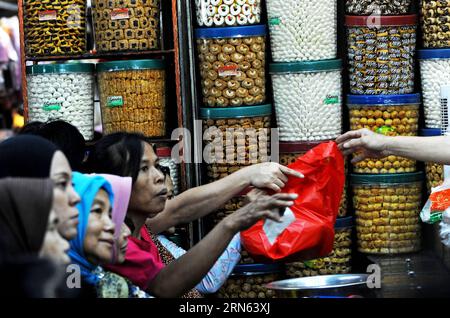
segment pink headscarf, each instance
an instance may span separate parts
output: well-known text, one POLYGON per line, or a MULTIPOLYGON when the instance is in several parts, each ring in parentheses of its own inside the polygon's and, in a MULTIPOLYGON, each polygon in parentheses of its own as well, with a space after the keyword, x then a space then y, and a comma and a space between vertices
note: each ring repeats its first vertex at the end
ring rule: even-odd
MULTIPOLYGON (((114 205, 112 211, 112 220, 115 225, 115 231, 114 236, 116 244, 120 236, 122 226, 125 220, 126 215, 128 208, 129 202, 131 197, 132 185, 132 177, 121 177, 113 175, 105 174, 99 174, 103 177, 111 184, 114 194, 114 205)), ((113 259, 114 263, 117 259, 116 250, 117 250, 116 245, 114 249, 113 259)))

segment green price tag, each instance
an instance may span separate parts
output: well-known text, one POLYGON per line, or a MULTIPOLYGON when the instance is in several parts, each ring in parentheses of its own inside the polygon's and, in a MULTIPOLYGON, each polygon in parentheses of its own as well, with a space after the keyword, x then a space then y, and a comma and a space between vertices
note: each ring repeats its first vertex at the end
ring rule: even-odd
POLYGON ((305 261, 304 264, 305 266, 311 269, 315 269, 315 263, 312 261, 305 261))
POLYGON ((376 133, 384 135, 386 135, 391 132, 395 132, 395 128, 394 128, 390 126, 381 126, 383 127, 379 127, 376 131, 376 133))
POLYGON ((325 100, 324 102, 326 106, 327 105, 338 104, 339 102, 339 96, 333 95, 328 95, 325 100))
POLYGON ((430 223, 433 224, 437 223, 438 222, 442 221, 442 218, 443 212, 439 212, 441 213, 431 213, 430 218, 430 223))
POLYGON ((122 96, 109 96, 107 99, 107 107, 113 108, 114 107, 121 107, 124 105, 123 98, 122 96))
POLYGON ((47 103, 41 108, 45 111, 59 111, 62 107, 62 103, 47 103))
POLYGON ((275 26, 276 25, 280 25, 281 23, 281 18, 277 17, 272 17, 274 18, 269 18, 269 25, 275 26))

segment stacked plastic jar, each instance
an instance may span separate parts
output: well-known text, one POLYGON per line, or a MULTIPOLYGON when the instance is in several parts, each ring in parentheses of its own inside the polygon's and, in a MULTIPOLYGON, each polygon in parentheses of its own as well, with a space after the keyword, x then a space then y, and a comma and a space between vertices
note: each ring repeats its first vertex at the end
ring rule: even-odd
POLYGON ((395 254, 417 252, 421 246, 421 236, 419 214, 422 207, 421 197, 422 193, 423 172, 393 175, 351 175, 354 196, 353 201, 356 217, 356 226, 358 241, 358 250, 363 253, 374 254, 395 254))
MULTIPOLYGON (((431 193, 431 189, 438 186, 442 184, 444 180, 444 167, 442 164, 427 162, 425 165, 426 176, 427 188, 428 193, 431 193)), ((441 136, 441 129, 421 129, 421 136, 426 137, 432 137, 441 136)))
POLYGON ((171 148, 169 147, 160 147, 156 149, 156 153, 159 159, 159 164, 170 169, 170 177, 171 177, 174 188, 174 195, 178 195, 179 193, 180 184, 179 171, 179 167, 178 165, 172 157, 171 154, 171 148))
MULTIPOLYGON (((350 129, 355 130, 365 128, 369 129, 377 133, 389 136, 417 136, 419 119, 420 94, 407 94, 403 95, 348 95, 347 103, 348 103, 350 123, 350 129)), ((352 170, 356 173, 372 174, 407 173, 416 171, 416 162, 411 160, 394 156, 390 156, 385 158, 377 159, 370 158, 355 164, 352 170)), ((353 156, 358 156, 358 153, 353 156)))
POLYGON ((421 21, 423 33, 424 47, 429 48, 445 48, 450 47, 450 30, 449 26, 450 22, 450 1, 446 0, 436 0, 432 1, 426 0, 421 0, 421 21))

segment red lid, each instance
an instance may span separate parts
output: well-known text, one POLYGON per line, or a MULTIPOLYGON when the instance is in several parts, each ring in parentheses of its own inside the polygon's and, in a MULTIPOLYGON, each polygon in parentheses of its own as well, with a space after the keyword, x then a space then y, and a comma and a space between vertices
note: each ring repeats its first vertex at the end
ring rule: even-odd
POLYGON ((279 152, 284 154, 291 153, 305 153, 324 142, 328 142, 330 140, 323 140, 325 141, 304 142, 280 142, 279 151, 279 152))
POLYGON ((394 26, 413 25, 417 25, 418 21, 418 16, 414 14, 410 15, 396 16, 345 16, 345 26, 359 26, 374 27, 378 25, 383 26, 394 26))
POLYGON ((171 157, 171 148, 169 147, 161 147, 156 149, 156 153, 158 157, 171 157))

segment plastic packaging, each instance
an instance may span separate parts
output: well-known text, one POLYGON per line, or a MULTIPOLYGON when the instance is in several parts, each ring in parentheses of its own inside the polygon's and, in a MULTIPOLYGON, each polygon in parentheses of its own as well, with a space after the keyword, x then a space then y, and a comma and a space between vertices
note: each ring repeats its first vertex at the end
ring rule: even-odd
POLYGON ((411 8, 412 0, 395 0, 397 1, 389 0, 346 0, 346 11, 348 14, 361 15, 369 15, 373 14, 388 15, 399 15, 406 14, 410 12, 411 8))
POLYGON ((292 278, 312 276, 338 274, 346 274, 351 272, 351 255, 353 218, 351 217, 345 217, 347 218, 337 219, 335 226, 335 236, 333 250, 329 256, 323 258, 301 262, 286 264, 286 273, 287 277, 292 278))
POLYGON ((257 24, 261 22, 261 0, 195 0, 196 15, 198 27, 218 27, 241 26, 257 24))
POLYGON ((325 61, 286 63, 275 63, 270 65, 270 73, 272 77, 274 96, 274 101, 280 135, 280 141, 314 141, 336 139, 342 132, 342 79, 341 72, 342 60, 327 60, 325 61))
POLYGON ((109 0, 93 0, 92 5, 92 12, 94 24, 95 36, 95 40, 97 51, 102 52, 133 51, 142 51, 160 49, 160 0, 121 0, 117 1, 109 0))
POLYGON ((255 26, 218 28, 205 28, 197 29, 195 33, 197 41, 203 100, 204 107, 234 107, 264 104, 266 100, 266 78, 265 69, 266 57, 265 48, 267 31, 265 25, 255 26))
MULTIPOLYGON (((441 164, 427 162, 425 165, 426 169, 426 173, 427 189, 428 193, 431 193, 431 189, 441 185, 444 181, 444 166, 441 164)), ((428 137, 441 136, 441 129, 423 129, 421 132, 421 136, 428 137)))
POLYGON ((356 217, 356 225, 358 241, 358 250, 363 253, 374 254, 395 254, 416 252, 420 250, 421 244, 421 236, 419 220, 421 205, 422 182, 424 177, 422 173, 417 173, 386 175, 351 175, 354 197, 353 201, 356 217))
POLYGON ((77 127, 86 140, 92 140, 94 136, 94 92, 95 82, 94 71, 95 69, 94 64, 74 63, 72 64, 51 64, 28 66, 26 70, 28 86, 29 121, 38 121, 45 122, 55 120, 63 120, 77 127))
POLYGON ((335 59, 337 56, 337 0, 331 0, 301 1, 294 0, 266 0, 270 33, 272 57, 274 62, 314 61, 318 60, 335 59))
POLYGON ((350 80, 350 90, 352 94, 372 95, 387 94, 408 94, 414 92, 414 58, 416 46, 417 15, 407 15, 405 16, 346 16, 346 25, 348 29, 348 53, 350 80))
POLYGON ((164 64, 162 60, 129 60, 127 61, 118 61, 101 63, 97 65, 100 98, 102 113, 103 129, 105 134, 117 132, 137 132, 142 133, 148 137, 161 137, 165 136, 166 132, 165 120, 166 116, 165 97, 165 75, 164 64))
POLYGON ((51 56, 58 55, 62 56, 71 55, 80 55, 86 52, 86 10, 87 8, 85 0, 56 0, 52 1, 32 0, 26 0, 24 3, 24 26, 25 52, 28 57, 43 56, 51 56))
MULTIPOLYGON (((377 133, 390 136, 418 136, 418 129, 420 98, 420 94, 406 94, 404 95, 348 95, 347 101, 349 110, 350 124, 350 129, 355 130, 365 128, 369 129, 377 133)), ((354 165, 354 173, 378 174, 407 173, 416 171, 416 163, 415 161, 395 156, 390 156, 382 159, 367 159, 354 165)))

